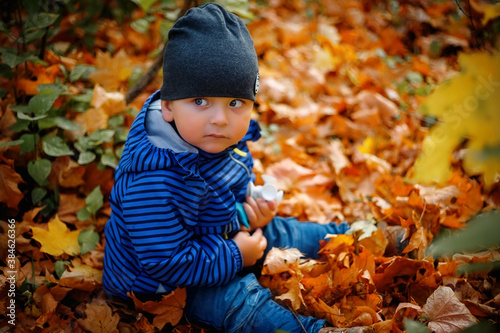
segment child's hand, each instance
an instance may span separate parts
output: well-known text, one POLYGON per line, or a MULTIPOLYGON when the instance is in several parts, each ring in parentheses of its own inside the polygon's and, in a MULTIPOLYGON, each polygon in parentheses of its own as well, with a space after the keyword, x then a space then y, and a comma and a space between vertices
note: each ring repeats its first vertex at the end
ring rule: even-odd
POLYGON ((266 226, 275 216, 277 212, 277 204, 273 201, 267 201, 261 198, 257 199, 252 198, 251 196, 247 196, 247 201, 243 204, 250 226, 250 230, 254 230, 266 226))
POLYGON ((244 267, 251 266, 255 264, 263 255, 265 249, 267 245, 267 239, 264 237, 261 229, 257 229, 252 235, 245 231, 241 231, 236 234, 233 238, 240 250, 242 254, 244 265, 244 267))

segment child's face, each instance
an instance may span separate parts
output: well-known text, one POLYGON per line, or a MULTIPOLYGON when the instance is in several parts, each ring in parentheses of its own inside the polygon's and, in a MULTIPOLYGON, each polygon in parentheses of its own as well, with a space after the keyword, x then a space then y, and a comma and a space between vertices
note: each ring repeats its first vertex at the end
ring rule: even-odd
POLYGON ((161 101, 163 119, 168 122, 175 121, 176 126, 179 133, 185 141, 198 148, 209 153, 217 153, 223 151, 228 147, 237 143, 244 137, 248 130, 253 106, 253 101, 245 99, 239 99, 220 97, 204 97, 200 98, 192 98, 170 101, 161 101))

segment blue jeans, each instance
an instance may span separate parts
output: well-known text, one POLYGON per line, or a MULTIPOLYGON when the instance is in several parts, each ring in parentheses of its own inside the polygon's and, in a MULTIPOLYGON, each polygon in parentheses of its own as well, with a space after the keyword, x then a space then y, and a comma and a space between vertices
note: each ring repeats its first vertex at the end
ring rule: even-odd
MULTIPOLYGON (((301 316, 282 306, 272 300, 270 291, 259 284, 254 274, 248 274, 244 276, 236 276, 229 284, 218 287, 194 287, 186 289, 188 293, 185 314, 188 320, 211 326, 220 331, 231 333, 235 332, 250 333, 272 333, 278 330, 294 333, 298 332, 316 333, 325 325, 326 321, 311 317, 301 316)), ((333 223, 325 225, 309 222, 300 222, 293 218, 275 217, 271 223, 263 230, 268 242, 266 253, 273 247, 286 248, 297 248, 309 258, 316 258, 318 250, 320 249, 319 240, 329 233, 333 234, 344 233, 350 228, 345 222, 339 225, 333 223)))

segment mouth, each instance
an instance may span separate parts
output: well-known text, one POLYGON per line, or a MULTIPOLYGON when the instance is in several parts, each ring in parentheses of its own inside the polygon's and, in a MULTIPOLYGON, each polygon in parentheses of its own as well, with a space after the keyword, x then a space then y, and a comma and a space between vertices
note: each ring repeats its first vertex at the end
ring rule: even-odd
POLYGON ((205 136, 211 138, 220 139, 227 138, 226 136, 221 134, 216 133, 212 133, 205 136))

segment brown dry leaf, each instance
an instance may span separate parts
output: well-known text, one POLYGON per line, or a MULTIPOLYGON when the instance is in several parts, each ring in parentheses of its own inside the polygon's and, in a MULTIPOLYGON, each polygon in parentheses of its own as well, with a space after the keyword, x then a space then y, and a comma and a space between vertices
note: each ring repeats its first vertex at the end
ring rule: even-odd
POLYGON ((285 281, 284 286, 287 290, 286 292, 274 298, 283 301, 289 301, 292 309, 296 311, 302 308, 305 304, 302 294, 302 290, 305 289, 301 283, 301 274, 292 274, 292 276, 285 281))
POLYGON ((429 315, 429 321, 428 325, 431 330, 436 333, 451 333, 460 331, 468 327, 477 322, 477 320, 471 313, 464 304, 460 302, 455 293, 450 287, 444 286, 439 286, 434 292, 427 300, 427 301, 422 310, 429 315))
POLYGON ((112 56, 108 53, 103 52, 99 50, 97 51, 96 62, 97 70, 89 75, 89 78, 95 83, 100 85, 109 91, 116 91, 124 81, 128 79, 132 72, 132 64, 129 57, 123 49, 122 49, 112 56))
POLYGON ((24 194, 20 191, 18 185, 24 182, 22 178, 14 169, 9 166, 5 164, 0 164, 0 202, 5 203, 8 207, 16 209, 20 201, 24 198, 24 194))
POLYGON ((101 305, 90 303, 86 304, 85 313, 86 317, 83 319, 78 319, 77 323, 84 329, 91 332, 98 332, 105 333, 118 332, 117 327, 120 317, 118 313, 113 314, 111 308, 106 304, 101 305))
POLYGON ((141 333, 155 333, 155 326, 151 324, 145 316, 141 313, 139 313, 138 317, 140 318, 136 321, 135 326, 141 333))
POLYGON ((268 275, 272 275, 281 273, 297 267, 300 259, 303 255, 299 250, 295 249, 281 249, 273 247, 266 256, 262 270, 262 274, 268 275))
POLYGON ((140 311, 144 311, 154 315, 153 326, 161 330, 167 323, 176 326, 182 317, 186 301, 186 289, 182 288, 178 288, 165 296, 163 296, 160 302, 149 301, 143 302, 136 298, 132 292, 129 296, 133 299, 136 309, 140 311))
POLYGON ((71 261, 73 267, 70 267, 70 271, 65 271, 61 276, 59 284, 64 287, 72 288, 91 292, 98 288, 102 285, 102 276, 103 272, 102 269, 96 269, 81 263, 81 258, 76 258, 71 261))
POLYGON ((70 157, 69 156, 57 157, 56 160, 52 162, 52 167, 51 172, 49 176, 49 181, 54 184, 57 184, 63 187, 70 188, 76 187, 81 185, 84 183, 83 176, 85 173, 85 167, 81 166, 70 157))
POLYGON ((85 198, 81 198, 78 194, 74 193, 70 194, 60 193, 59 202, 58 212, 57 213, 60 218, 65 220, 68 223, 76 223, 80 221, 77 218, 77 214, 80 209, 85 208, 86 204, 85 202, 85 198))
POLYGON ((321 298, 305 297, 305 302, 316 318, 325 319, 330 323, 336 327, 344 327, 345 319, 343 315, 337 305, 335 303, 331 306, 327 305, 321 298))

